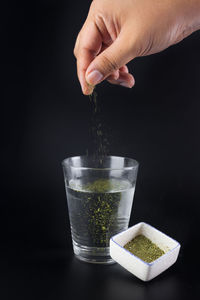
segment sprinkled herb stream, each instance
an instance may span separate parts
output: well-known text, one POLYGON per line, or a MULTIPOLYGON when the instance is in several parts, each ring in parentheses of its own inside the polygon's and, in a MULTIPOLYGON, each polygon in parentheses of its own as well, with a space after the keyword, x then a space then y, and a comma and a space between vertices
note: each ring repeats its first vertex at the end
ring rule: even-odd
POLYGON ((100 106, 97 100, 97 93, 94 87, 93 88, 93 93, 89 95, 89 99, 92 106, 92 111, 91 138, 92 142, 93 140, 94 146, 93 153, 88 153, 94 157, 94 160, 98 160, 101 166, 104 157, 109 154, 109 144, 106 132, 104 131, 104 127, 102 123, 102 117, 101 113, 100 106))
MULTIPOLYGON (((67 187, 67 195, 70 218, 73 240, 78 244, 90 247, 95 247, 102 248, 109 247, 109 241, 110 237, 128 227, 129 215, 126 213, 131 211, 132 202, 135 186, 128 181, 114 178, 95 178, 91 179, 84 178, 84 181, 80 180, 72 180, 67 187), (123 209, 127 207, 127 212, 123 209)), ((108 155, 109 144, 103 129, 102 122, 102 118, 97 100, 97 94, 94 89, 93 92, 89 97, 92 108, 92 122, 91 129, 92 139, 94 143, 94 149, 93 153, 88 153, 100 167, 102 166, 103 158, 108 155)))

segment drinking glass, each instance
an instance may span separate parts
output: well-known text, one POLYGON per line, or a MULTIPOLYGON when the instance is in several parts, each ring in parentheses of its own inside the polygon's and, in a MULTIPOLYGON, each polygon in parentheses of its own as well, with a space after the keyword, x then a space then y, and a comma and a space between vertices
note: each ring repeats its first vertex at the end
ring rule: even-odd
POLYGON ((114 156, 106 156, 101 159, 87 156, 78 156, 65 159, 62 163, 67 197, 68 209, 74 253, 77 258, 86 262, 95 263, 109 264, 114 262, 110 256, 109 245, 109 241, 112 236, 122 231, 127 229, 130 217, 132 206, 136 182, 138 167, 138 162, 130 158, 114 156))

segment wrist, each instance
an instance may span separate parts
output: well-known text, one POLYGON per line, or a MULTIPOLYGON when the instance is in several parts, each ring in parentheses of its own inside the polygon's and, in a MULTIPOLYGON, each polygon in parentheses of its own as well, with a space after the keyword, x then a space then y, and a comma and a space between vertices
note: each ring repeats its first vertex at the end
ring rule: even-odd
POLYGON ((185 33, 185 35, 188 31, 188 35, 189 34, 199 29, 200 29, 200 0, 177 0, 178 5, 179 5, 181 10, 182 10, 182 21, 185 33))

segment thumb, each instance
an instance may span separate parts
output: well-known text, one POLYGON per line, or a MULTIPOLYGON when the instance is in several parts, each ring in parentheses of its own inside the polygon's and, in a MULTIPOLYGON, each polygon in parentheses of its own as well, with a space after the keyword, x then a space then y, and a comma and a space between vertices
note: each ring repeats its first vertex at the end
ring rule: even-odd
POLYGON ((124 65, 130 61, 134 57, 131 53, 129 46, 126 39, 123 37, 119 35, 115 41, 107 48, 97 56, 94 59, 90 64, 87 69, 86 74, 86 80, 89 84, 94 86, 95 85, 99 83, 109 76, 112 72, 117 70, 124 65))

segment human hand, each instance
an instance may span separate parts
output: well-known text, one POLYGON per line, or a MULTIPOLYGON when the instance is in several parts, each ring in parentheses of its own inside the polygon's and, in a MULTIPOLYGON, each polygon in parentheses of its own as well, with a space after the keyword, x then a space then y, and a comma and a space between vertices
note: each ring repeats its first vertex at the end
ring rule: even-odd
POLYGON ((78 35, 74 49, 74 53, 77 59, 77 74, 84 94, 87 95, 91 93, 94 86, 105 79, 114 84, 117 84, 131 88, 135 82, 134 78, 129 72, 126 64, 136 57, 149 55, 161 51, 170 46, 180 41, 194 31, 200 28, 200 0, 113 0, 94 0, 91 4, 87 18, 81 30, 78 35))

